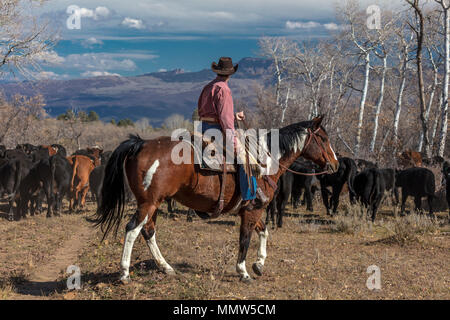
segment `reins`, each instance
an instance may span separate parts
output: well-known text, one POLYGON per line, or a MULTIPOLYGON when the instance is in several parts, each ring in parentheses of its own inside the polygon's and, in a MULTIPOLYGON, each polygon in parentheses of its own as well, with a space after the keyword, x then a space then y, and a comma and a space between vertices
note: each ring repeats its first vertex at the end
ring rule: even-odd
MULTIPOLYGON (((328 171, 324 171, 316 173, 306 173, 293 170, 283 165, 271 155, 271 154, 268 150, 264 150, 264 151, 272 160, 278 164, 278 166, 286 170, 287 171, 297 175, 310 176, 316 176, 320 175, 327 174, 330 172, 328 171)), ((323 153, 323 154, 329 163, 329 158, 326 152, 325 152, 320 144, 317 140, 316 133, 320 128, 316 129, 314 132, 310 129, 308 127, 308 139, 303 148, 299 156, 300 157, 303 153, 303 152, 310 143, 313 136, 317 143, 317 144, 323 153)), ((241 120, 245 127, 248 128, 247 124, 246 124, 245 120, 241 120)), ((245 152, 250 153, 250 151, 247 147, 245 152)))

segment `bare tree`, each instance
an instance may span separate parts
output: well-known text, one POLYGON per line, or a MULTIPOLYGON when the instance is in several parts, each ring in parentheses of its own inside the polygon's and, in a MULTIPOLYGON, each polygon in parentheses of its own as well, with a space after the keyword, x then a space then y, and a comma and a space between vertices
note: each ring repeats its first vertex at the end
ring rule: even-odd
POLYGON ((384 15, 385 20, 381 29, 377 30, 377 39, 375 40, 377 44, 373 51, 376 56, 382 61, 381 72, 380 87, 379 94, 375 108, 374 126, 371 143, 370 144, 370 152, 374 152, 377 137, 380 113, 384 98, 388 55, 388 49, 390 45, 389 41, 391 37, 393 21, 392 16, 386 12, 384 15))
POLYGON ((345 4, 343 8, 338 8, 341 21, 342 19, 343 24, 348 25, 349 30, 345 30, 343 33, 344 40, 350 41, 353 45, 356 52, 355 54, 363 61, 364 69, 364 77, 359 106, 357 129, 355 141, 355 154, 358 155, 360 151, 362 130, 363 128, 364 113, 369 86, 369 82, 371 66, 371 54, 377 44, 375 40, 373 32, 367 28, 366 23, 364 19, 365 15, 360 9, 358 2, 354 0, 348 0, 345 4))
POLYGON ((24 76, 28 78, 34 78, 40 69, 40 64, 47 60, 46 55, 55 42, 55 36, 50 31, 46 22, 38 21, 35 17, 31 16, 30 12, 36 11, 37 7, 43 4, 47 0, 2 0, 0 3, 0 78, 8 74, 15 75, 17 71, 24 76))
POLYGON ((431 149, 429 141, 428 131, 429 131, 428 125, 428 121, 426 113, 425 88, 424 82, 423 69, 423 49, 425 33, 425 17, 423 7, 419 0, 405 0, 411 7, 414 11, 415 21, 413 22, 408 22, 408 24, 415 35, 417 45, 416 50, 416 60, 419 95, 420 117, 421 122, 425 153, 427 157, 431 158, 431 149))
POLYGON ((444 39, 444 48, 445 46, 444 61, 445 64, 444 69, 444 79, 442 87, 441 110, 441 128, 439 136, 438 151, 438 155, 442 157, 444 156, 445 147, 448 128, 448 91, 450 72, 450 16, 449 18, 450 10, 450 0, 434 0, 441 5, 443 13, 444 39))
POLYGON ((283 123, 289 100, 290 88, 288 84, 285 86, 285 82, 287 82, 289 73, 288 74, 289 65, 292 60, 293 52, 296 47, 296 43, 285 38, 281 37, 264 37, 259 40, 259 45, 262 56, 272 59, 274 68, 274 75, 276 79, 276 104, 281 113, 281 123, 283 123), (283 88, 286 92, 286 98, 283 104, 282 95, 283 88))

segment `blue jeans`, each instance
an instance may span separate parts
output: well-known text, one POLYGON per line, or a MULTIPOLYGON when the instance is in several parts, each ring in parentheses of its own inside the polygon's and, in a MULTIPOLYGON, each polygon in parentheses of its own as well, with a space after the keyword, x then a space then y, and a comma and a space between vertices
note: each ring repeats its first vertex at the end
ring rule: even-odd
MULTIPOLYGON (((251 177, 250 182, 252 186, 252 188, 250 188, 250 186, 248 182, 248 177, 242 165, 238 165, 239 175, 239 181, 241 194, 243 201, 252 200, 256 198, 256 193, 257 185, 255 177, 251 177)), ((220 125, 218 124, 212 124, 204 122, 202 122, 202 134, 204 134, 206 130, 211 129, 217 129, 221 131, 222 129, 220 125)))

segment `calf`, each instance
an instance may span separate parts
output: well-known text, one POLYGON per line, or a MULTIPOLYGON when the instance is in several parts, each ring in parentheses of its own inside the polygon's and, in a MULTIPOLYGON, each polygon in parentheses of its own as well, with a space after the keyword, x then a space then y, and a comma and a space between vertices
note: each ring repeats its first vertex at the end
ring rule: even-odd
POLYGON ((378 165, 375 163, 362 159, 356 159, 355 162, 356 165, 358 170, 361 171, 368 169, 377 168, 378 168, 378 165))
POLYGON ((86 200, 86 195, 89 189, 89 177, 91 173, 95 167, 94 163, 89 157, 81 155, 73 155, 67 158, 72 166, 72 176, 70 186, 71 193, 69 203, 69 210, 72 211, 76 207, 83 208, 85 204, 86 200))
POLYGON ((393 201, 392 202, 397 206, 399 201, 398 190, 395 184, 395 169, 386 168, 384 169, 379 169, 380 173, 382 176, 385 183, 385 190, 386 192, 390 192, 390 196, 393 201))
POLYGON ((449 214, 450 216, 450 163, 447 161, 445 161, 443 165, 443 179, 445 180, 446 186, 446 199, 448 204, 449 214))
POLYGON ((386 184, 383 175, 380 170, 371 168, 373 169, 367 169, 356 175, 354 181, 354 188, 358 201, 366 207, 371 215, 372 222, 375 220, 376 214, 379 207, 383 198, 386 188, 386 184))
POLYGON ((105 167, 106 165, 103 164, 99 166, 94 168, 91 173, 89 177, 89 183, 91 192, 94 196, 97 202, 97 206, 99 206, 101 202, 101 190, 104 177, 105 167))
POLYGON ((421 211, 421 197, 427 197, 429 208, 429 214, 433 215, 432 204, 435 192, 435 176, 430 169, 413 167, 403 170, 396 170, 395 183, 397 187, 401 187, 402 191, 402 195, 401 214, 404 214, 405 204, 408 196, 414 196, 415 210, 421 211))
MULTIPOLYGON (((312 200, 312 186, 313 176, 300 175, 287 171, 280 178, 278 182, 278 187, 273 197, 272 201, 267 208, 266 223, 269 224, 269 216, 274 226, 275 222, 275 215, 277 215, 277 226, 282 228, 282 221, 286 205, 291 197, 295 207, 297 207, 298 201, 303 189, 304 191, 307 204, 307 211, 313 211, 312 200)), ((289 169, 298 172, 310 174, 315 172, 313 166, 307 162, 296 161, 291 165, 289 169)))
POLYGON ((322 198, 325 208, 326 206, 327 215, 330 215, 331 201, 333 206, 333 214, 337 212, 337 210, 339 203, 339 197, 343 187, 346 182, 348 186, 350 202, 353 204, 354 202, 355 192, 353 187, 353 183, 357 170, 356 166, 355 161, 349 158, 344 157, 339 159, 339 167, 338 171, 332 174, 327 174, 318 176, 320 183, 322 198), (329 196, 330 193, 327 188, 327 187, 331 186, 332 190, 330 199, 329 196))

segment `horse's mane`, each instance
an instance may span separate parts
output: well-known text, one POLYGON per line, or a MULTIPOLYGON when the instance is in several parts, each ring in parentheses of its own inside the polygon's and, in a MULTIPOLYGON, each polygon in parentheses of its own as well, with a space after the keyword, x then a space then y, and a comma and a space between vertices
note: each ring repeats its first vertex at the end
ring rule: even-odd
MULTIPOLYGON (((305 141, 305 137, 307 133, 307 129, 313 129, 313 121, 304 121, 292 124, 279 129, 279 144, 280 152, 281 156, 291 152, 295 152, 302 149, 306 140, 305 141)), ((267 143, 270 151, 271 144, 270 146, 271 141, 270 132, 267 136, 267 143)), ((320 128, 325 131, 323 127, 320 128)))

